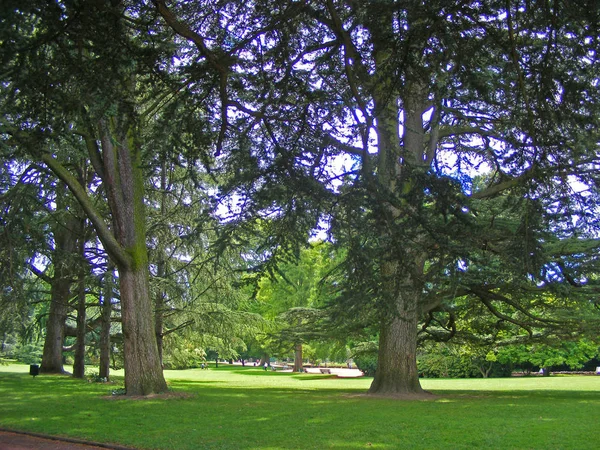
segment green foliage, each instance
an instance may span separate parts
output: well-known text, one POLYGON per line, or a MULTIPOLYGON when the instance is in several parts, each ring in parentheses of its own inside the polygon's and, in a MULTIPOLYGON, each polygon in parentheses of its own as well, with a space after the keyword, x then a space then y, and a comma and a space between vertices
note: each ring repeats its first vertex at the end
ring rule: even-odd
POLYGON ((539 343, 515 345, 500 349, 497 356, 498 361, 505 363, 510 363, 518 367, 530 368, 531 367, 546 368, 550 369, 554 366, 558 366, 565 365, 574 370, 582 367, 588 361, 595 357, 599 354, 599 348, 598 344, 586 339, 582 339, 575 341, 564 341, 556 343, 552 345, 543 342, 539 343))
MULTIPOLYGON (((340 342, 355 334, 369 340, 383 318, 398 316, 398 292, 417 292, 408 310, 422 313, 421 334, 437 340, 459 335, 462 343, 477 339, 486 345, 518 338, 560 336, 576 331, 592 334, 600 323, 596 298, 598 279, 598 153, 597 10, 584 3, 555 2, 540 8, 498 1, 441 5, 436 2, 387 2, 378 9, 361 2, 96 2, 92 3, 32 1, 3 4, 0 95, 1 182, 0 281, 22 279, 24 263, 46 245, 47 224, 36 213, 49 184, 21 169, 51 154, 72 169, 89 158, 96 171, 95 192, 104 193, 132 177, 126 173, 109 180, 98 143, 123 142, 135 134, 134 168, 142 167, 153 191, 146 199, 156 315, 164 319, 160 335, 180 334, 185 340, 167 342, 165 356, 184 366, 195 363, 197 350, 210 347, 224 355, 236 355, 263 325, 262 349, 270 351, 303 341, 315 345, 334 329, 340 342), (326 220, 339 252, 331 258, 300 250, 308 235, 326 220), (271 276, 261 283, 255 305, 243 304, 231 266, 271 276), (326 328, 291 313, 326 307, 330 317, 326 328), (108 117, 115 123, 112 135, 100 133, 97 124, 108 117), (205 263, 220 258, 229 260, 222 266, 205 263), (344 264, 328 264, 344 253, 344 264), (258 319, 258 313, 273 321, 268 326, 258 319)), ((0 293, 0 330, 10 330, 26 299, 18 283, 0 293)), ((569 359, 544 348, 536 348, 537 362, 578 364, 577 348, 569 359)), ((92 201, 98 210, 97 223, 119 222, 115 203, 110 215, 100 195, 92 201)), ((428 366, 443 374, 451 355, 425 356, 428 366)), ((489 353, 468 349, 481 371, 489 353)), ((144 229, 146 214, 136 214, 136 230, 144 229)), ((145 265, 145 239, 135 241, 145 265)), ((468 373, 459 354, 456 373, 468 373)))
POLYGON ((105 377, 101 377, 99 376, 99 372, 97 370, 93 370, 87 369, 85 372, 85 378, 89 381, 87 382, 101 383, 105 383, 108 381, 105 377))
POLYGON ((345 352, 345 343, 340 344, 340 340, 332 339, 328 332, 323 309, 329 302, 335 301, 337 294, 334 285, 335 280, 331 273, 337 262, 337 254, 330 244, 322 242, 312 242, 306 248, 302 248, 296 260, 279 265, 277 273, 270 277, 264 277, 259 281, 256 301, 252 306, 252 310, 258 312, 270 321, 268 330, 263 337, 259 337, 264 347, 271 353, 281 357, 285 356, 298 344, 311 344, 315 352, 314 359, 325 360, 348 359, 340 355, 345 352))
POLYGON ((43 344, 34 342, 35 343, 27 343, 18 345, 12 354, 12 357, 25 364, 38 364, 41 362, 43 349, 43 344))
POLYGON ((420 376, 427 378, 474 378, 482 376, 474 365, 470 357, 458 353, 447 347, 443 347, 442 349, 436 352, 432 352, 420 353, 417 357, 417 363, 420 376))
POLYGON ((352 350, 352 358, 357 366, 366 376, 373 377, 377 371, 378 357, 378 345, 374 342, 363 342, 356 345, 352 350))
POLYGON ((200 348, 179 347, 170 351, 168 357, 165 358, 163 364, 165 369, 180 370, 200 367, 202 363, 206 362, 206 354, 204 350, 200 348))

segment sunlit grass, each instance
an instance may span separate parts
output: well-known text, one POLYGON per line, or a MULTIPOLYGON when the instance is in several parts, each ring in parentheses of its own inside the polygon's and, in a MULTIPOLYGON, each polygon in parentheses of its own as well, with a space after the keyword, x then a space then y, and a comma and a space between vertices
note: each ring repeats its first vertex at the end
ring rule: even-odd
POLYGON ((432 401, 402 401, 363 397, 371 379, 341 379, 328 376, 264 372, 259 368, 222 366, 208 370, 166 371, 165 375, 175 396, 135 400, 109 396, 111 390, 122 386, 92 383, 59 376, 28 376, 28 366, 0 366, 0 427, 69 436, 148 449, 240 449, 376 448, 383 449, 410 448, 573 448, 593 448, 600 440, 600 377, 569 377, 456 380, 422 380, 423 387, 437 395, 432 401))

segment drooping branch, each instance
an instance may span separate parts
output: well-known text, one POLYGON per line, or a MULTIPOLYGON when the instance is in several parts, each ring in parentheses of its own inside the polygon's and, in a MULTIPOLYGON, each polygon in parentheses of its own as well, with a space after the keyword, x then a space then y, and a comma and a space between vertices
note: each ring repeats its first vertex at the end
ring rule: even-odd
POLYGON ((85 190, 78 181, 61 163, 48 153, 44 153, 41 158, 54 174, 66 184, 79 203, 94 226, 99 237, 107 251, 116 260, 123 264, 131 264, 130 257, 119 244, 99 213, 95 208, 85 190))
POLYGON ((550 242, 543 244, 544 253, 553 257, 568 256, 576 254, 583 254, 591 252, 594 252, 600 248, 600 239, 582 239, 574 237, 568 239, 564 239, 557 242, 550 242))
POLYGON ((505 191, 518 186, 524 182, 532 177, 533 167, 518 176, 504 181, 499 183, 493 184, 482 190, 474 193, 471 196, 472 199, 485 199, 493 197, 505 191))
POLYGON ((533 314, 516 302, 507 297, 480 287, 470 287, 469 290, 480 299, 492 314, 501 319, 508 321, 525 329, 531 334, 532 333, 531 328, 537 324, 556 325, 566 325, 565 321, 546 319, 533 314), (494 300, 502 302, 518 311, 531 321, 522 321, 502 313, 490 303, 494 300))
POLYGON ((53 279, 46 274, 38 269, 32 264, 30 264, 32 263, 28 264, 28 269, 39 278, 49 284, 51 284, 53 279))

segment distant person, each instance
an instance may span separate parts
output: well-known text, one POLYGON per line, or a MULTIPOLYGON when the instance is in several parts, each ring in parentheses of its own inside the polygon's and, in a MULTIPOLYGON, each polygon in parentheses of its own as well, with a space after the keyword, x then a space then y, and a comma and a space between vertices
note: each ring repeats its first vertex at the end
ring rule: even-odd
POLYGON ((264 367, 264 371, 267 371, 268 365, 268 364, 266 361, 263 366, 264 367))

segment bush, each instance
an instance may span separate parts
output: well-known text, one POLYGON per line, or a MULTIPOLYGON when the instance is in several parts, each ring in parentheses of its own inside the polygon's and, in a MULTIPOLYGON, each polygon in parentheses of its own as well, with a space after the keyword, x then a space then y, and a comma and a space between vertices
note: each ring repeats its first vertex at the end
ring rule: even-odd
POLYGON ((41 344, 33 343, 22 345, 17 346, 12 356, 19 361, 25 364, 39 364, 42 358, 43 348, 41 344))
POLYGON ((367 376, 375 376, 378 362, 378 348, 376 343, 372 342, 364 342, 357 345, 353 350, 352 358, 357 367, 367 376))
POLYGON ((177 348, 172 350, 168 356, 164 361, 164 365, 165 369, 178 370, 194 368, 200 367, 202 363, 206 363, 206 354, 203 349, 195 348, 177 348))
POLYGON ((108 382, 107 378, 103 377, 100 377, 98 372, 93 370, 89 370, 85 372, 86 379, 90 382, 100 383, 104 383, 108 382))
POLYGON ((417 363, 420 376, 428 378, 470 378, 481 377, 479 371, 473 365, 471 359, 457 355, 450 354, 443 352, 438 353, 424 353, 419 355, 417 359, 417 363))

